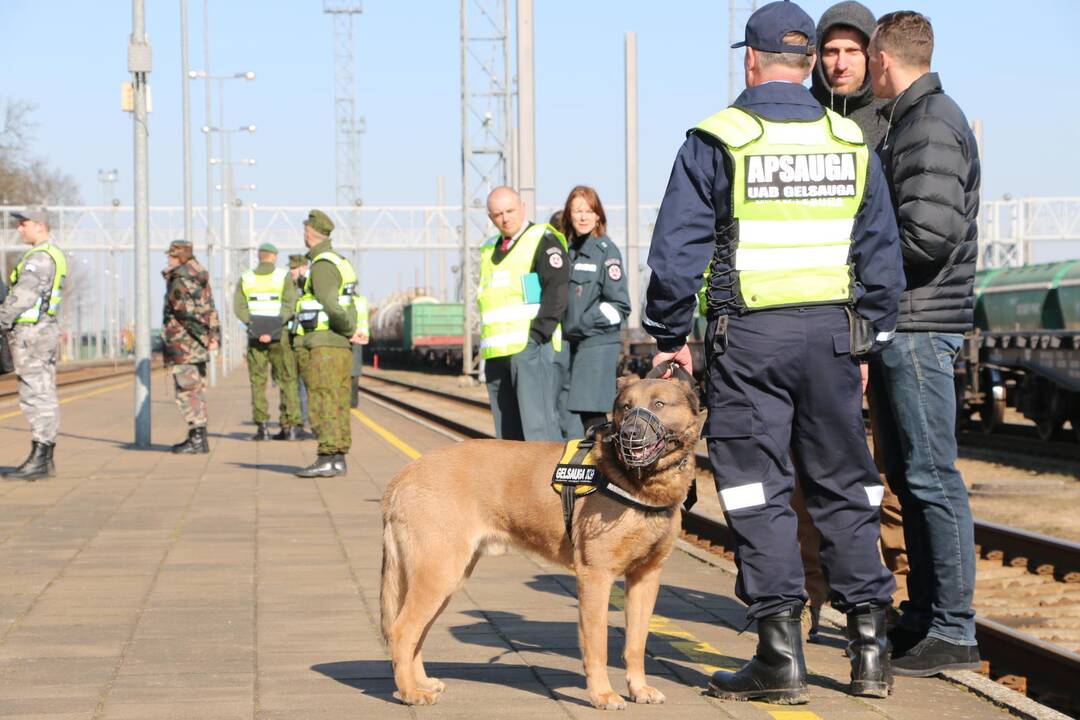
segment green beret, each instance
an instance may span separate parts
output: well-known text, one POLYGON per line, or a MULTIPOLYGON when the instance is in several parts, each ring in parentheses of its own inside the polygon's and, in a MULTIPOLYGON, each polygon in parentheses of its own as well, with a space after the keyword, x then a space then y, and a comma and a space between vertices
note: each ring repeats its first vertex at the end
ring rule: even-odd
POLYGON ((258 247, 258 252, 262 253, 263 252, 278 254, 278 248, 272 243, 267 242, 262 244, 258 247))
POLYGON ((314 231, 323 236, 329 236, 332 232, 335 226, 329 217, 322 210, 312 209, 303 224, 311 226, 314 231))
POLYGON ((291 254, 289 257, 289 268, 299 268, 304 267, 309 263, 305 254, 291 254))

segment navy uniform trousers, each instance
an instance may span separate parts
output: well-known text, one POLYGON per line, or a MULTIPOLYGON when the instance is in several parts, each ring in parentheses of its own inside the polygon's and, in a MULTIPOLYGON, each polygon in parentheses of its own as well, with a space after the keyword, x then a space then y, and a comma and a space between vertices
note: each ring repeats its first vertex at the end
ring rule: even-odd
POLYGON ((736 542, 737 596, 748 605, 748 618, 768 616, 806 600, 803 567, 797 540, 797 517, 790 505, 794 484, 793 457, 803 484, 807 509, 821 535, 821 559, 834 606, 843 613, 862 603, 890 604, 895 584, 878 553, 879 509, 883 488, 867 446, 861 411, 860 372, 850 354, 848 320, 842 306, 821 306, 760 312, 729 317, 726 352, 713 347, 716 321, 710 322, 706 343, 708 368, 707 397, 709 416, 705 432, 718 493, 736 542))

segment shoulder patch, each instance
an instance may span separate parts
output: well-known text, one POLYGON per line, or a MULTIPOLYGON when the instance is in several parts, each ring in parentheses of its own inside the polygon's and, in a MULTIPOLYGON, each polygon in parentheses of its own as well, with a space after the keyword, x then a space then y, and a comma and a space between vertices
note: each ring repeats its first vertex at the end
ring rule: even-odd
POLYGON ((610 258, 604 261, 604 265, 607 266, 621 264, 621 258, 616 257, 614 258, 610 258))
POLYGON ((607 273, 610 279, 614 281, 619 281, 622 277, 622 272, 621 265, 617 264, 611 264, 607 269, 607 273))
POLYGON ((558 269, 563 266, 563 259, 560 253, 554 253, 549 255, 549 263, 552 268, 558 269))

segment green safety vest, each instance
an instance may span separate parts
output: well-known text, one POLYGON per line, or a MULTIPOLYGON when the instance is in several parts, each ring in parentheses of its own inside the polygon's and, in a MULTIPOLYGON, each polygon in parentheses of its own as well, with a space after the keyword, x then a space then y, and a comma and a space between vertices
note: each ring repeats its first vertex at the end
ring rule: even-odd
MULTIPOLYGON (((304 292, 298 299, 296 306, 296 334, 301 335, 313 332, 326 331, 330 329, 328 316, 314 295, 310 271, 305 281, 304 292)), ((338 269, 341 279, 338 294, 338 301, 341 307, 347 311, 354 306, 354 293, 358 279, 351 262, 331 250, 320 254, 311 260, 311 266, 320 261, 325 260, 333 263, 338 269)))
MULTIPOLYGON (((701 122, 695 129, 721 140, 732 160, 732 215, 736 222, 734 257, 735 291, 738 302, 746 311, 820 304, 847 304, 853 301, 854 275, 849 261, 854 222, 865 192, 870 154, 858 125, 828 109, 820 120, 774 122, 731 106, 701 122)), ((707 271, 705 284, 699 294, 699 309, 706 315, 707 271)))
MULTIPOLYGON (((539 284, 532 268, 538 246, 546 232, 552 232, 566 249, 567 243, 564 236, 550 225, 534 224, 521 235, 497 266, 492 259, 500 237, 492 237, 481 247, 481 254, 478 302, 481 315, 481 354, 484 360, 517 354, 527 346, 532 319, 536 317, 540 308, 539 284), (532 290, 528 298, 526 288, 532 290)), ((561 326, 557 326, 551 343, 556 352, 561 351, 561 326)))
POLYGON ((247 301, 249 312, 253 316, 280 317, 284 285, 288 272, 286 268, 275 268, 271 274, 256 274, 252 269, 243 273, 240 279, 241 289, 247 301))
POLYGON ((16 323, 29 324, 34 324, 40 321, 43 305, 47 316, 56 316, 62 299, 62 284, 68 273, 66 258, 60 249, 48 242, 30 248, 24 255, 20 261, 10 274, 10 281, 13 286, 18 280, 22 273, 27 262, 33 254, 44 252, 52 259, 55 265, 55 271, 50 291, 37 298, 34 304, 16 319, 16 323))

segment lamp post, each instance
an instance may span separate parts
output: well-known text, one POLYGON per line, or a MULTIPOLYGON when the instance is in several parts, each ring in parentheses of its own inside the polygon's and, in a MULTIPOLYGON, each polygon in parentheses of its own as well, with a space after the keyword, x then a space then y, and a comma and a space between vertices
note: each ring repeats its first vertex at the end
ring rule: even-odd
MULTIPOLYGON (((219 125, 224 125, 224 80, 254 81, 256 77, 255 72, 249 71, 223 75, 214 75, 209 72, 209 42, 208 1, 204 1, 204 63, 207 70, 187 70, 187 79, 205 79, 204 132, 206 136, 206 229, 205 234, 207 267, 212 276, 214 265, 213 204, 213 167, 209 161, 213 153, 212 146, 212 138, 205 128, 210 127, 212 110, 210 80, 217 80, 219 85, 219 125)), ((209 382, 211 386, 216 385, 216 353, 211 353, 211 360, 209 364, 209 382)))
MULTIPOLYGON (((223 240, 222 287, 223 327, 229 330, 222 332, 222 340, 223 374, 227 375, 232 366, 234 350, 232 339, 234 324, 231 308, 231 296, 227 287, 231 278, 231 218, 230 207, 232 198, 231 177, 230 144, 229 139, 232 134, 245 132, 253 134, 257 131, 254 123, 236 128, 204 125, 202 129, 203 134, 220 133, 222 141, 222 158, 210 158, 207 163, 211 167, 217 164, 223 165, 223 183, 218 186, 223 193, 222 214, 223 240)), ((254 160, 248 159, 244 164, 254 165, 254 160)))

